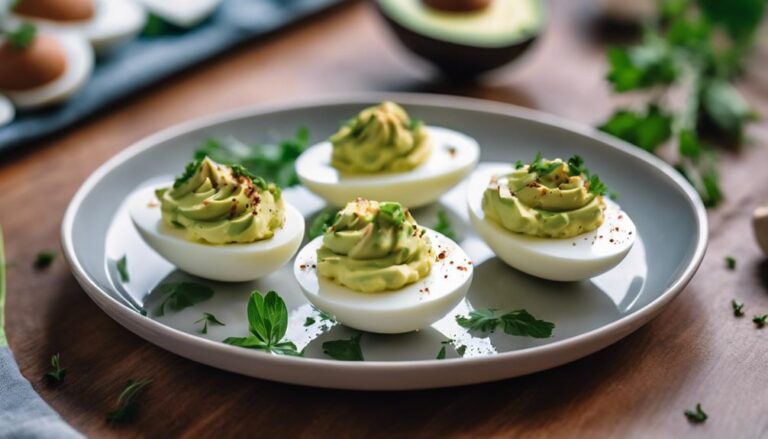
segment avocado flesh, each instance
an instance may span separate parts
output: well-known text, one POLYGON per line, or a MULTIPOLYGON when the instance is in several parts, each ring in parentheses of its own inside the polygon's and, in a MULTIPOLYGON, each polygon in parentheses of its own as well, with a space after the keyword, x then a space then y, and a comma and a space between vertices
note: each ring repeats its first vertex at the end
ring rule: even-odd
POLYGON ((494 0, 488 7, 478 11, 460 13, 438 11, 427 6, 420 0, 378 0, 382 12, 392 20, 413 31, 435 39, 457 44, 485 48, 496 48, 505 47, 530 38, 537 34, 543 21, 541 4, 540 0, 494 0))

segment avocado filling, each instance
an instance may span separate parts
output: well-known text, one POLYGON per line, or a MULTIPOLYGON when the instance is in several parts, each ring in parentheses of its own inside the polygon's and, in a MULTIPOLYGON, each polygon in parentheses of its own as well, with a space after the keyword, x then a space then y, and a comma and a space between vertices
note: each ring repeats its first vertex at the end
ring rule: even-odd
POLYGON ((219 164, 206 157, 188 164, 184 174, 177 178, 172 187, 156 190, 156 196, 160 201, 163 221, 169 226, 184 229, 188 240, 212 244, 249 243, 271 238, 277 229, 283 227, 284 217, 284 206, 280 190, 277 186, 251 174, 239 165, 231 167, 219 164))
POLYGON ((559 159, 550 161, 538 159, 528 165, 520 165, 512 172, 493 177, 483 195, 482 208, 486 216, 511 232, 546 238, 570 238, 596 229, 604 222, 605 203, 601 194, 594 189, 590 191, 590 182, 586 176, 559 159))
POLYGON ((432 147, 426 130, 421 122, 411 119, 403 108, 393 102, 383 102, 382 104, 364 109, 354 118, 344 125, 330 139, 333 146, 332 165, 341 172, 358 173, 401 172, 410 170, 425 162, 431 153, 432 147))
POLYGON ((323 236, 323 244, 317 251, 317 270, 318 274, 356 291, 368 293, 399 289, 428 275, 434 258, 432 246, 424 228, 419 227, 409 212, 398 203, 390 202, 381 202, 359 199, 349 203, 337 214, 333 224, 327 229, 323 236))

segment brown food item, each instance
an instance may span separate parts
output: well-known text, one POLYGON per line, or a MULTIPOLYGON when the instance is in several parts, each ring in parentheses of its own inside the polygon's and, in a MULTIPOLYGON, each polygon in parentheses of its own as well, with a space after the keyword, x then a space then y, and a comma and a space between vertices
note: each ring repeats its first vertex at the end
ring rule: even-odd
POLYGON ((89 19, 93 17, 95 12, 94 0, 19 0, 13 11, 21 15, 56 21, 80 21, 89 19))
POLYGON ((30 46, 24 49, 13 48, 7 41, 0 42, 0 90, 15 91, 29 90, 49 83, 63 75, 67 67, 67 60, 64 50, 56 39, 48 35, 40 34, 35 39, 30 46))
POLYGON ((422 0, 424 4, 431 8, 441 11, 450 12, 469 12, 479 10, 488 7, 492 0, 422 0))

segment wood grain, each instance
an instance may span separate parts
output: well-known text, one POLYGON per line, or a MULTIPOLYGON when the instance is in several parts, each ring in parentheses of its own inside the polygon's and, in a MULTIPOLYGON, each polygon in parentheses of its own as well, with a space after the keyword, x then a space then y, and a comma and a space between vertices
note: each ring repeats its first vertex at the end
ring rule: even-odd
MULTIPOLYGON (((380 90, 436 92, 492 99, 544 110, 592 125, 605 117, 615 103, 602 79, 604 40, 594 35, 585 2, 561 1, 553 4, 548 31, 525 61, 495 74, 481 85, 445 84, 392 40, 367 3, 355 2, 298 26, 240 48, 137 95, 109 111, 0 163, 0 223, 4 227, 9 261, 8 337, 21 369, 45 399, 80 431, 94 437, 248 437, 399 437, 403 436, 510 437, 768 437, 768 329, 756 330, 748 318, 734 319, 729 304, 732 297, 745 302, 748 315, 768 311, 768 264, 753 242, 748 220, 753 207, 768 199, 767 149, 768 123, 759 123, 750 131, 751 143, 738 152, 725 152, 720 160, 728 200, 710 213, 711 245, 703 265, 689 287, 657 319, 616 345, 572 364, 530 376, 471 387, 412 392, 381 393, 322 390, 271 383, 223 372, 182 359, 139 339, 104 315, 77 285, 61 257, 45 272, 31 267, 37 251, 58 247, 60 221, 67 203, 81 182, 101 163, 130 144, 162 128, 198 116, 247 105, 350 90, 380 90), (151 378, 154 382, 141 399, 141 412, 135 424, 110 428, 104 418, 128 378, 151 378), (59 351, 69 372, 62 385, 49 387, 40 380, 51 354, 59 351), (711 417, 704 425, 689 425, 682 412, 700 402, 711 417), (723 257, 731 254, 739 261, 736 271, 726 271, 723 257)), ((762 53, 742 86, 750 100, 763 114, 768 114, 768 78, 761 70, 767 59, 762 53)))

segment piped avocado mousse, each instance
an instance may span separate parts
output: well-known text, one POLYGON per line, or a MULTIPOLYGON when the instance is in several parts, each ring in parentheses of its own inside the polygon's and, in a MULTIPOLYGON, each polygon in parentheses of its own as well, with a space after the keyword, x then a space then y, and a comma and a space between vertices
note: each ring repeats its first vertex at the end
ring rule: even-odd
POLYGON ((418 225, 408 210, 397 203, 358 199, 349 203, 337 214, 333 223, 325 232, 322 239, 322 245, 317 251, 317 273, 353 290, 368 293, 396 290, 427 276, 430 272, 434 257, 431 243, 424 229, 418 225))
POLYGON ((355 117, 342 126, 330 139, 332 146, 332 165, 341 172, 358 173, 405 172, 415 168, 426 161, 430 156, 432 148, 427 132, 422 122, 411 118, 403 108, 392 102, 387 101, 378 105, 364 109, 355 117))
POLYGON ((512 172, 493 177, 483 195, 482 208, 487 217, 511 232, 546 238, 570 238, 597 229, 604 222, 606 206, 603 197, 608 191, 597 175, 590 175, 581 157, 575 156, 564 162, 560 159, 546 160, 537 155, 533 162, 526 164, 518 162, 512 172))
POLYGON ((249 243, 271 238, 277 229, 283 226, 285 214, 280 188, 249 172, 240 165, 227 166, 214 162, 208 156, 188 164, 183 174, 176 179, 172 187, 157 190, 156 195, 161 203, 162 220, 171 227, 184 229, 188 240, 210 244, 249 243))
POLYGON ((543 6, 541 0, 377 0, 378 9, 404 44, 415 53, 433 63, 445 73, 456 76, 473 76, 500 66, 514 59, 527 49, 542 29, 544 21, 543 6))

